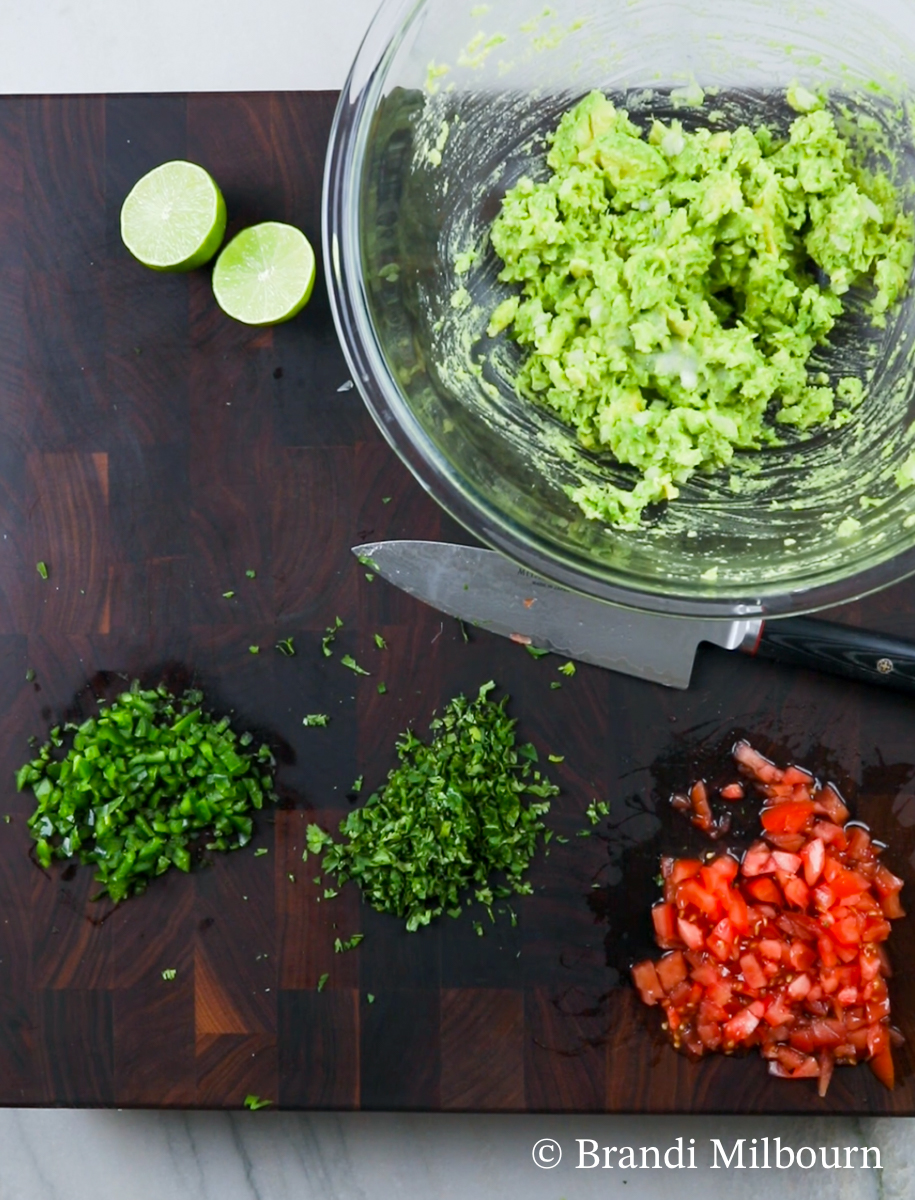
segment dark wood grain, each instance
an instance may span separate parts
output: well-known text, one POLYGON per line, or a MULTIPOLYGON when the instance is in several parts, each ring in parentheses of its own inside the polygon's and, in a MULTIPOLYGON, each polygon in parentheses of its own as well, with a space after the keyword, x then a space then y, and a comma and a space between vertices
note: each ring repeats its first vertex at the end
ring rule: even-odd
MULTIPOLYGON (((456 624, 364 573, 348 547, 372 537, 464 538, 389 452, 348 380, 322 277, 302 316, 273 330, 252 330, 224 319, 212 300, 207 271, 175 278, 146 273, 121 246, 117 220, 124 194, 141 174, 166 158, 190 157, 214 172, 227 197, 230 232, 263 218, 295 222, 319 245, 321 174, 335 99, 332 93, 0 99, 0 780, 0 970, 0 1104, 239 1107, 250 1092, 290 1108, 705 1112, 915 1112, 915 973, 901 969, 891 983, 895 1018, 910 1041, 897 1055, 901 1084, 888 1094, 865 1069, 838 1071, 825 1102, 812 1085, 773 1081, 757 1057, 690 1062, 674 1053, 626 981, 632 958, 653 950, 649 915, 659 854, 696 845, 666 799, 740 735, 834 778, 884 842, 892 869, 915 880, 915 742, 912 700, 707 648, 685 694, 582 666, 571 680, 509 643, 475 630, 466 645, 456 624), (270 739, 279 761, 280 806, 260 817, 253 845, 184 876, 171 873, 106 917, 86 870, 40 870, 29 856, 28 798, 13 791, 12 773, 52 722, 93 711, 94 696, 130 678, 203 686, 211 706, 270 739), (309 821, 332 827, 352 807, 351 783, 364 774, 366 792, 384 781, 397 734, 491 677, 511 694, 522 737, 566 757, 550 769, 563 788, 549 817, 560 841, 532 867, 534 890, 476 933, 469 918, 440 920, 416 935, 362 905, 352 885, 326 899, 317 862, 301 860, 309 821), (590 838, 576 838, 592 796, 608 800, 610 820, 590 838), (321 633, 338 616, 344 621, 332 659, 320 653, 321 633), (334 938, 365 933, 359 950, 335 954, 334 938), (372 673, 358 678, 339 664, 348 651, 372 673), (329 713, 327 729, 302 727, 308 712, 329 713), (291 635, 298 653, 286 659, 272 647, 291 635)), ((837 620, 915 637, 915 582, 840 611, 837 620)), ((915 920, 894 929, 890 954, 903 965, 915 955, 915 920)))

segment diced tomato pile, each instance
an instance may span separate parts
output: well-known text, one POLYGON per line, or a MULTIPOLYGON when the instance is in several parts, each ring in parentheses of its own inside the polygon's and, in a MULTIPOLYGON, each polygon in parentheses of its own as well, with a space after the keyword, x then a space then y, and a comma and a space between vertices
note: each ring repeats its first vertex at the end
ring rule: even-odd
MULTIPOLYGON (((835 1065, 865 1062, 889 1089, 894 1085, 892 1046, 903 1038, 890 1024, 889 964, 882 944, 890 934, 890 921, 905 915, 899 899, 903 882, 878 860, 881 849, 861 824, 847 824, 849 813, 838 791, 795 766, 781 770, 743 741, 733 751, 740 770, 764 797, 761 819, 764 835, 747 849, 741 861, 725 853, 709 860, 662 858, 664 899, 651 909, 656 940, 665 953, 661 959, 641 961, 632 968, 632 978, 645 1004, 662 1006, 672 1044, 693 1056, 758 1046, 773 1075, 790 1079, 817 1078, 820 1095, 825 1095, 835 1065)), ((744 786, 735 783, 720 791, 724 799, 741 799, 744 786)))

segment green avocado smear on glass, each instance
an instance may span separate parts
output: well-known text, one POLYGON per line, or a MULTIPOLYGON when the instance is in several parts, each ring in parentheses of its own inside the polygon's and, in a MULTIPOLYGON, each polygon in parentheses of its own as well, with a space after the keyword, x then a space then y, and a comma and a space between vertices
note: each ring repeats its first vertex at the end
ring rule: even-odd
POLYGON ((590 451, 608 452, 640 473, 633 490, 591 481, 569 491, 586 516, 623 528, 636 528, 647 505, 678 496, 678 483, 729 464, 735 452, 779 443, 779 425, 802 431, 846 422, 864 393, 861 379, 810 374, 806 365, 814 348, 828 340, 850 286, 869 282, 869 318, 876 327, 905 289, 913 257, 913 227, 888 176, 866 171, 820 98, 795 85, 786 96, 797 113, 786 142, 766 128, 686 132, 679 121, 654 121, 646 136, 600 92, 592 92, 562 116, 546 159, 553 175, 543 183, 524 177, 507 193, 491 231, 492 245, 504 264, 499 280, 520 285, 520 292, 501 303, 490 316, 489 336, 506 330, 529 352, 516 378, 519 393, 554 410, 590 451))

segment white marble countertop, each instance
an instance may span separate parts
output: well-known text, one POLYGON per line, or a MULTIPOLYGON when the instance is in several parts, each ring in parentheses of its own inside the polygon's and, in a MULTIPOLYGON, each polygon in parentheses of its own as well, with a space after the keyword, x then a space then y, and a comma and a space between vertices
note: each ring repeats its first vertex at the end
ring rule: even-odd
MULTIPOLYGON (((0 1200, 210 1200, 464 1200, 475 1196, 515 1200, 588 1200, 605 1196, 706 1198, 751 1196, 843 1200, 896 1200, 915 1195, 915 1126, 908 1120, 486 1116, 243 1113, 237 1114, 0 1110, 0 1200), (678 1137, 695 1138, 697 1169, 577 1169, 579 1137, 618 1147, 658 1146, 662 1154, 678 1137), (832 1147, 866 1146, 879 1148, 883 1169, 749 1168, 750 1139, 767 1137, 796 1149, 808 1145, 832 1162, 832 1147), (746 1168, 711 1168, 714 1137, 730 1154, 737 1139, 746 1138, 746 1168), (557 1139, 565 1154, 556 1168, 547 1171, 534 1165, 531 1148, 541 1138, 557 1139)), ((232 0, 6 0, 0 46, 0 91, 11 93, 298 89, 339 87, 375 7, 375 0, 264 0, 255 5, 232 0)))

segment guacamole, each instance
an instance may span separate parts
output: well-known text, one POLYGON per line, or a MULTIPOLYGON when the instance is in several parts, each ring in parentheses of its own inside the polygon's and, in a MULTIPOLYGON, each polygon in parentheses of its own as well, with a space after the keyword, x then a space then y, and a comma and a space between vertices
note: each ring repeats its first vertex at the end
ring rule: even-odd
POLYGON ((906 286, 913 259, 913 226, 888 178, 866 171, 820 98, 796 86, 787 97, 797 113, 786 141, 765 128, 688 132, 678 120, 653 122, 646 135, 600 92, 591 93, 561 117, 546 159, 552 174, 542 183, 525 176, 507 193, 491 231, 491 243, 504 265, 498 278, 520 288, 491 313, 489 336, 505 331, 528 351, 516 381, 521 394, 548 407, 575 430, 583 446, 636 468, 639 475, 632 490, 592 481, 569 491, 586 516, 623 528, 638 526, 646 505, 677 497, 679 483, 727 465, 736 452, 778 443, 788 427, 801 432, 846 421, 864 393, 860 379, 808 372, 808 358, 825 341, 843 309, 843 296, 853 284, 869 283, 869 319, 878 326, 906 286))

